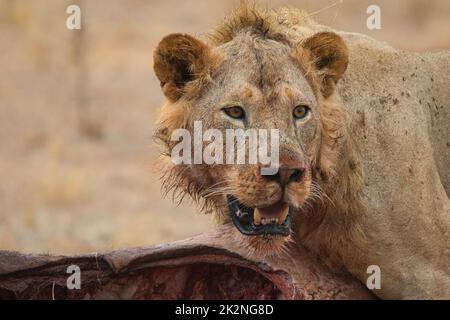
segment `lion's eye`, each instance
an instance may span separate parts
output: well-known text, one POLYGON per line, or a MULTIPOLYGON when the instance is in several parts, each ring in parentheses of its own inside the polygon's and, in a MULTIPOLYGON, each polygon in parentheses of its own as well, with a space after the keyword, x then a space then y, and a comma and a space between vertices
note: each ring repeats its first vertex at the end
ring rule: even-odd
POLYGON ((225 112, 225 114, 232 118, 237 119, 244 119, 245 117, 245 112, 242 107, 237 106, 234 106, 225 108, 221 109, 225 112))
POLYGON ((308 106, 304 105, 298 105, 300 106, 296 106, 293 111, 293 117, 296 119, 302 119, 306 118, 306 117, 309 113, 310 112, 310 108, 308 106))

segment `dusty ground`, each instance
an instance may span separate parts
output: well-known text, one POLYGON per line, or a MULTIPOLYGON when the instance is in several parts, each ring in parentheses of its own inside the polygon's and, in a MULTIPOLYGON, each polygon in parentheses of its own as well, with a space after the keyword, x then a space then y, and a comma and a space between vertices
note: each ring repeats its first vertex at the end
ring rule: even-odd
MULTIPOLYGON (((158 153, 151 137, 157 108, 163 99, 152 71, 151 52, 161 37, 172 32, 186 32, 198 35, 213 27, 238 1, 184 1, 104 0, 81 2, 84 21, 82 41, 77 33, 65 29, 66 7, 78 1, 44 0, 0 0, 0 248, 30 252, 72 253, 87 251, 101 251, 121 247, 145 245, 179 239, 202 232, 213 224, 211 218, 195 213, 195 207, 188 203, 178 207, 162 197, 155 165, 158 153)), ((304 8, 314 13, 318 20, 339 29, 365 33, 406 50, 431 50, 450 47, 450 2, 446 0, 422 1, 417 0, 377 1, 382 10, 382 30, 372 31, 366 29, 366 8, 372 1, 346 0, 320 12, 335 1, 270 1, 270 7, 286 4, 304 8)))

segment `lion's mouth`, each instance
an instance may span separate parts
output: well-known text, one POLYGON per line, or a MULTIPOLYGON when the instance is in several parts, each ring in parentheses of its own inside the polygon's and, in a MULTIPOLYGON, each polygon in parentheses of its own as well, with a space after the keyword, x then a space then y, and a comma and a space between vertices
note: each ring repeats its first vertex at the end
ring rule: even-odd
POLYGON ((276 235, 287 236, 290 234, 291 224, 291 208, 284 202, 280 201, 274 204, 264 208, 251 208, 247 207, 241 203, 233 196, 227 196, 228 206, 233 223, 240 232, 245 235, 276 235))

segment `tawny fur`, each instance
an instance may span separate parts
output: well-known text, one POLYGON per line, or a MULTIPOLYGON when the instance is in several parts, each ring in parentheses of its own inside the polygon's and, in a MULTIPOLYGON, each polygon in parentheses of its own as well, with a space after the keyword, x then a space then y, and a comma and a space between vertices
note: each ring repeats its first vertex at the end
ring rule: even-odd
MULTIPOLYGON (((422 282, 415 287, 408 283, 408 279, 423 280, 416 277, 417 271, 403 278, 397 261, 383 260, 384 251, 377 249, 373 234, 367 235, 372 219, 363 193, 365 180, 373 181, 372 177, 365 179, 365 170, 370 159, 362 159, 360 149, 368 149, 355 141, 361 141, 361 130, 350 124, 348 109, 336 94, 336 86, 346 69, 350 54, 343 39, 325 27, 315 24, 304 11, 294 9, 262 10, 244 4, 230 16, 202 42, 190 37, 175 36, 176 42, 164 40, 155 53, 156 71, 168 100, 162 108, 155 137, 162 142, 165 156, 169 155, 174 143, 169 140, 174 129, 185 128, 191 131, 194 118, 202 115, 196 104, 215 82, 218 74, 223 73, 223 55, 217 48, 227 47, 231 43, 239 41, 252 44, 256 48, 288 48, 290 57, 307 81, 317 102, 319 134, 308 144, 307 158, 311 165, 310 180, 301 187, 309 192, 308 198, 298 209, 292 235, 287 238, 270 237, 260 238, 249 238, 236 233, 232 238, 248 248, 249 256, 275 255, 287 250, 290 245, 304 245, 336 271, 346 269, 364 281, 365 271, 369 263, 374 260, 386 266, 392 284, 386 286, 384 297, 435 297, 450 296, 448 289, 449 277, 442 274, 441 269, 445 269, 448 261, 444 259, 436 271, 444 285, 422 282), (188 55, 180 54, 178 63, 189 67, 190 72, 188 81, 180 81, 184 76, 160 59, 168 46, 177 45, 177 41, 188 41, 193 48, 188 55), (375 257, 370 257, 371 249, 375 257)), ((227 169, 220 165, 174 166, 166 158, 163 181, 165 192, 173 191, 176 198, 181 199, 187 194, 200 204, 205 212, 215 212, 222 223, 229 223, 228 210, 223 198, 225 190, 244 190, 245 181, 254 181, 247 189, 259 190, 250 169, 245 173, 240 172, 240 179, 224 173, 227 169), (226 184, 227 188, 220 189, 226 184)), ((279 97, 280 91, 273 90, 278 81, 275 75, 261 81, 261 91, 268 97, 279 97)), ((251 87, 242 89, 242 99, 250 99, 258 94, 251 87)), ((276 61, 267 61, 266 70, 277 69, 276 61)), ((439 162, 440 173, 444 178, 448 174, 447 169, 439 162)), ((284 100, 292 99, 290 90, 284 90, 284 100)), ((213 128, 215 122, 205 117, 213 128)), ((406 249, 405 256, 412 256, 406 249)), ((443 205, 444 211, 449 208, 443 205)))

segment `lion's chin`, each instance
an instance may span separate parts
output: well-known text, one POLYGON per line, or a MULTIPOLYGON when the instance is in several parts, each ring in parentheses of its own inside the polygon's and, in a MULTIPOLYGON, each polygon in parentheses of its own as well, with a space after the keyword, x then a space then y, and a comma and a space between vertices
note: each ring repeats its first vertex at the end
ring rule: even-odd
POLYGON ((250 208, 239 202, 237 198, 233 196, 228 196, 227 198, 230 217, 234 225, 241 234, 248 236, 260 236, 265 239, 285 237, 289 236, 292 225, 292 210, 286 203, 281 200, 269 206, 261 208, 250 208))
POLYGON ((259 235, 250 237, 242 234, 236 228, 232 228, 234 229, 232 236, 233 241, 242 249, 241 251, 243 255, 251 259, 255 259, 262 260, 273 257, 277 257, 281 256, 287 252, 288 247, 293 241, 291 235, 287 236, 267 235, 259 235))

